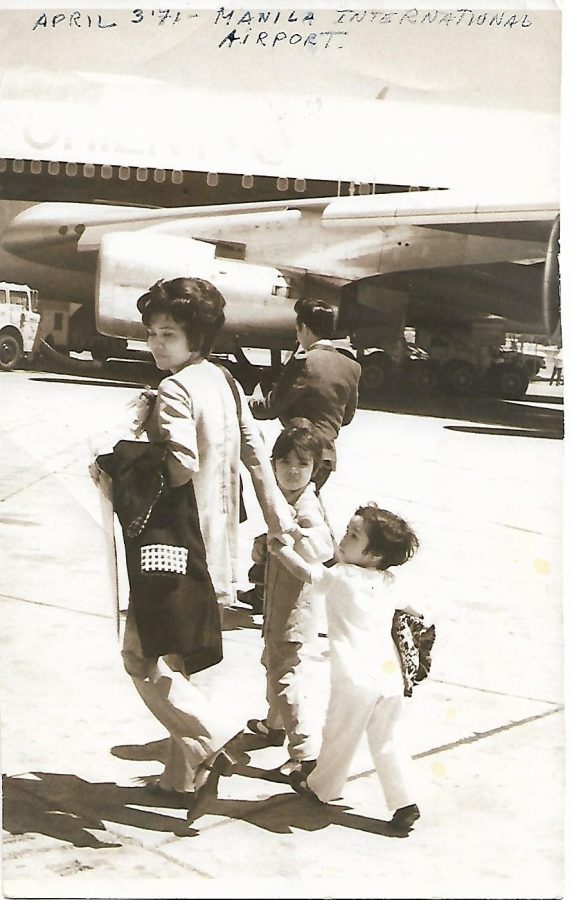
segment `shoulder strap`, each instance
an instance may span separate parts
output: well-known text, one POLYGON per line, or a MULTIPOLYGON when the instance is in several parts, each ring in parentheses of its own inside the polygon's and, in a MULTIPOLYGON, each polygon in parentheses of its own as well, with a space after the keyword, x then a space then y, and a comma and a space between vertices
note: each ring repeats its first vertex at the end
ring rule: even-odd
POLYGON ((235 380, 233 376, 225 366, 218 364, 215 365, 223 372, 232 392, 236 407, 237 415, 240 422, 241 416, 241 404, 235 380))
MULTIPOLYGON (((239 395, 235 380, 226 367, 216 364, 218 368, 222 371, 227 381, 232 392, 235 403, 238 423, 240 424, 242 416, 241 415, 241 404, 239 395)), ((241 523, 247 520, 247 514, 244 502, 243 495, 242 477, 240 477, 239 484, 239 522, 241 523)))

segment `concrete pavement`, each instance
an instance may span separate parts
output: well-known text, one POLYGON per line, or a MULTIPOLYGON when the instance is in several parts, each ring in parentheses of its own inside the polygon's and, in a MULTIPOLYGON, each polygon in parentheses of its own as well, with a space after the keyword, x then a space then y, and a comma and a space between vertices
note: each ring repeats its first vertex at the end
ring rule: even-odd
MULTIPOLYGON (((372 498, 410 519, 423 543, 418 556, 399 573, 406 590, 434 616, 438 629, 432 675, 409 704, 407 726, 419 787, 420 823, 406 840, 390 836, 387 813, 366 746, 359 748, 343 800, 322 808, 294 794, 271 770, 285 759, 284 748, 252 749, 239 774, 220 782, 219 800, 188 829, 184 810, 157 798, 145 788, 146 779, 160 771, 165 732, 147 712, 122 669, 116 638, 98 497, 86 474, 91 436, 123 418, 125 405, 136 389, 126 383, 18 371, 2 374, 2 441, 0 445, 2 654, 3 890, 7 897, 501 897, 555 897, 563 895, 564 718, 561 559, 562 494, 561 389, 536 381, 526 402, 387 403, 384 410, 361 409, 338 441, 340 467, 323 491, 333 529, 339 534, 357 505, 372 498)), ((224 694, 236 729, 265 709, 260 630, 243 610, 226 615, 223 663, 204 675, 208 690, 224 694)), ((318 721, 323 714, 327 695, 327 640, 318 640, 308 667, 318 721)), ((245 588, 251 538, 263 525, 247 484, 248 521, 242 528, 245 588)), ((275 423, 262 423, 270 445, 279 428, 275 423)))

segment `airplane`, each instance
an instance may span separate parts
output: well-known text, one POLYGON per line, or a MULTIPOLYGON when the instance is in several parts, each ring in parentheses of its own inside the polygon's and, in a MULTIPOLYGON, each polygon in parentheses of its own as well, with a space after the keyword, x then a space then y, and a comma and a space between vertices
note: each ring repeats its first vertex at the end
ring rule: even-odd
MULTIPOLYGON (((271 348, 275 354, 294 344, 294 303, 301 295, 324 299, 338 307, 339 334, 350 334, 356 349, 398 347, 406 325, 438 338, 444 330, 460 335, 470 344, 477 329, 493 324, 505 331, 556 334, 559 324, 558 250, 559 242, 559 205, 557 197, 526 197, 526 190, 499 199, 498 191, 471 193, 461 189, 355 196, 291 199, 168 209, 154 209, 43 202, 19 213, 4 231, 3 247, 16 258, 38 268, 33 286, 87 305, 94 300, 97 332, 117 339, 145 340, 145 333, 135 302, 159 277, 196 276, 212 281, 227 299, 226 324, 215 351, 240 354, 247 347, 271 348)), ((449 375, 452 384, 469 391, 474 384, 466 357, 449 375)))
MULTIPOLYGON (((474 383, 474 359, 483 343, 477 332, 557 333, 559 203, 555 177, 558 171, 560 15, 535 12, 533 25, 507 17, 450 25, 403 22, 404 45, 392 38, 390 29, 354 26, 351 52, 332 68, 329 57, 310 55, 296 69, 283 54, 274 58, 273 79, 260 78, 260 52, 249 43, 241 49, 242 75, 236 77, 235 54, 195 54, 192 80, 186 64, 192 42, 171 32, 169 53, 143 51, 134 70, 131 46, 112 28, 114 71, 108 72, 109 58, 90 58, 91 73, 73 68, 84 64, 86 31, 54 31, 39 46, 34 68, 7 70, 0 99, 8 120, 0 141, 12 149, 12 167, 47 166, 47 182, 80 165, 72 160, 96 158, 101 182, 118 173, 103 205, 43 202, 4 219, 2 276, 13 281, 28 281, 42 296, 80 305, 77 315, 95 316, 98 331, 112 339, 137 340, 145 336, 133 301, 158 278, 189 273, 211 278, 228 297, 227 324, 217 350, 237 353, 241 347, 264 346, 277 354, 294 343, 293 304, 298 296, 318 296, 337 305, 340 333, 350 334, 359 352, 375 347, 398 354, 405 324, 424 334, 434 356, 446 331, 452 344, 469 346, 469 358, 449 359, 448 378, 459 386, 474 383), (170 209, 137 208, 112 201, 154 203, 137 180, 154 165, 171 166, 171 179, 190 189, 188 205, 170 209), (76 54, 66 74, 53 72, 54 48, 64 45, 76 54), (129 197, 123 180, 126 156, 137 171, 129 197), (272 173, 279 178, 269 190, 249 193, 250 179, 259 187, 272 173), (233 193, 207 181, 221 172, 228 174, 233 193), (201 171, 212 191, 193 191, 201 171), (489 35, 484 66, 480 28, 489 35), (379 193, 378 184, 398 186, 399 192, 379 193), (400 189, 416 184, 435 189, 407 192, 400 189), (315 186, 330 180, 321 196, 315 186)), ((369 353, 363 361, 373 380, 383 378, 382 353, 369 353)), ((212 40, 213 23, 198 18, 193 39, 212 40)), ((14 49, 20 47, 19 19, 14 18, 14 49)))

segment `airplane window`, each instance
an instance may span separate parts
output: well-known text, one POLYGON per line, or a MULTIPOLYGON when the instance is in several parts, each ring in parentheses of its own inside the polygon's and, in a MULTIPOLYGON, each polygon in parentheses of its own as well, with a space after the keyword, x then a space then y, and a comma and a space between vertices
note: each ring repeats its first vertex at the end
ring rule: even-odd
POLYGON ((210 187, 216 187, 219 182, 219 177, 218 173, 213 172, 209 172, 207 175, 207 185, 210 187))
POLYGON ((143 182, 147 181, 148 177, 148 172, 147 168, 143 167, 138 167, 136 174, 137 181, 143 182))
POLYGON ((166 170, 158 168, 154 169, 154 181, 157 183, 163 183, 165 180, 165 171, 166 170))
POLYGON ((63 225, 58 228, 58 233, 63 236, 67 235, 68 230, 68 226, 67 225, 63 225))
POLYGON ((18 173, 19 174, 23 172, 24 170, 24 162, 23 160, 15 159, 12 164, 12 168, 14 173, 18 173))
POLYGON ((40 174, 42 170, 42 161, 38 160, 32 160, 30 166, 30 170, 32 174, 40 174))
POLYGON ((83 169, 83 173, 84 177, 89 178, 93 178, 95 174, 95 166, 92 164, 84 164, 83 169))
POLYGON ((246 174, 242 176, 242 187, 246 189, 250 189, 252 188, 254 183, 254 179, 252 175, 248 175, 246 174))
POLYGON ((179 170, 173 170, 171 173, 171 180, 173 184, 181 184, 183 181, 183 172, 179 170))
POLYGON ((302 178, 296 178, 295 181, 295 185, 294 185, 296 192, 304 192, 306 189, 306 179, 302 178))
POLYGON ((77 175, 78 168, 77 163, 73 162, 68 162, 66 165, 66 175, 71 176, 73 177, 77 175))
POLYGON ((278 190, 280 191, 284 191, 288 189, 288 178, 283 177, 279 177, 277 180, 276 185, 278 190))
POLYGON ((59 162, 54 161, 50 161, 48 164, 48 173, 51 175, 58 175, 59 173, 60 167, 59 162))
POLYGON ((100 174, 102 178, 108 180, 112 178, 113 174, 113 168, 109 165, 105 164, 101 166, 100 174))
POLYGON ((370 184, 367 182, 361 182, 359 185, 359 194, 362 195, 366 195, 370 193, 370 184))
POLYGON ((6 159, 2 158, 0 158, 0 172, 5 172, 7 167, 7 163, 6 159))
POLYGON ((129 180, 130 176, 130 167, 126 166, 119 166, 118 176, 120 180, 129 180))

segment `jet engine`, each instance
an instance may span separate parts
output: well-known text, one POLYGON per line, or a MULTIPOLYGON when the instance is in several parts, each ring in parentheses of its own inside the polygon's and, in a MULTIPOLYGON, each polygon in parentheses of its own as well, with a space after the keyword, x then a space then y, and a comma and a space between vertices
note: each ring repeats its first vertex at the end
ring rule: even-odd
POLYGON ((562 340, 560 310, 560 282, 559 259, 560 235, 560 216, 556 216, 552 227, 549 241, 543 281, 542 299, 544 320, 547 334, 553 343, 560 344, 562 340))
POLYGON ((137 340, 146 340, 146 332, 136 305, 137 299, 158 280, 179 277, 200 277, 213 283, 226 299, 226 322, 215 349, 221 352, 232 352, 237 345, 248 347, 284 347, 293 343, 295 317, 293 311, 295 299, 290 297, 288 281, 278 269, 216 256, 216 245, 192 239, 184 239, 146 231, 142 232, 116 232, 102 236, 99 252, 96 288, 96 324, 99 332, 106 335, 137 340))

